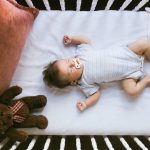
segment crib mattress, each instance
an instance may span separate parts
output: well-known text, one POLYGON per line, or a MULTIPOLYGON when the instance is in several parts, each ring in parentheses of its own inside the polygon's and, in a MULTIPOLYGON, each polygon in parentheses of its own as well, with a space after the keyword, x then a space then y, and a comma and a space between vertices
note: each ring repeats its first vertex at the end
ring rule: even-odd
MULTIPOLYGON (((95 49, 93 50, 100 50, 109 46, 127 44, 140 38, 147 38, 148 34, 148 12, 112 11, 91 11, 87 12, 65 11, 41 11, 35 21, 33 28, 27 41, 19 63, 12 80, 11 85, 18 85, 23 88, 23 92, 18 97, 43 94, 47 97, 48 101, 46 107, 41 111, 36 111, 35 114, 41 114, 46 115, 49 121, 48 127, 44 130, 35 129, 23 129, 30 134, 61 135, 105 135, 109 134, 118 135, 124 134, 137 135, 150 135, 150 88, 148 87, 142 92, 140 96, 134 99, 125 95, 120 85, 120 82, 115 82, 103 84, 101 90, 102 95, 98 103, 94 106, 84 112, 79 112, 76 106, 77 100, 84 100, 85 98, 84 94, 76 87, 69 87, 64 89, 48 88, 43 82, 42 70, 51 61, 62 58, 66 58, 72 56, 74 56, 76 48, 74 46, 68 47, 64 47, 62 40, 64 34, 75 35, 86 35, 92 40, 92 44, 95 49)), ((150 74, 150 63, 145 60, 144 69, 145 74, 150 74)))

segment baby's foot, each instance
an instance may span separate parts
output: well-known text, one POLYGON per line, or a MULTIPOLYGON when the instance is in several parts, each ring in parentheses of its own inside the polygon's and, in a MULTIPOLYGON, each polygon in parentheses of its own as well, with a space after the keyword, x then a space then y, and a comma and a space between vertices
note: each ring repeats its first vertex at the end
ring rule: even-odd
POLYGON ((63 38, 64 45, 66 45, 66 46, 71 44, 72 40, 72 37, 67 35, 66 34, 63 38))

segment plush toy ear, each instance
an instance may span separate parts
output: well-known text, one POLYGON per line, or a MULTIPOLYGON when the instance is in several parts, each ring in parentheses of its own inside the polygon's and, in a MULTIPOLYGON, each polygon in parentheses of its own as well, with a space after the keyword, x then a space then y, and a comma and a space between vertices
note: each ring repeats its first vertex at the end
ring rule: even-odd
POLYGON ((7 136, 13 141, 18 141, 22 142, 26 140, 28 138, 28 134, 25 132, 16 130, 15 128, 11 127, 5 132, 6 136, 7 136))
POLYGON ((13 86, 9 88, 4 92, 3 93, 0 97, 0 103, 2 103, 6 105, 8 105, 14 97, 18 95, 22 92, 22 88, 18 86, 13 86))

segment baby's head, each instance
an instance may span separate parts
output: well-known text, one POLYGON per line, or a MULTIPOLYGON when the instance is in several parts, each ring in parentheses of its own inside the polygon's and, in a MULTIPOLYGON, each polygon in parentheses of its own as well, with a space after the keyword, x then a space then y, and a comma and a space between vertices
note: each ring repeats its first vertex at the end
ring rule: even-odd
POLYGON ((74 85, 76 85, 78 81, 81 77, 83 69, 83 65, 81 64, 79 59, 77 58, 67 58, 69 59, 64 59, 55 61, 47 66, 43 72, 44 77, 43 79, 48 86, 54 86, 59 88, 63 88, 67 86, 74 85))

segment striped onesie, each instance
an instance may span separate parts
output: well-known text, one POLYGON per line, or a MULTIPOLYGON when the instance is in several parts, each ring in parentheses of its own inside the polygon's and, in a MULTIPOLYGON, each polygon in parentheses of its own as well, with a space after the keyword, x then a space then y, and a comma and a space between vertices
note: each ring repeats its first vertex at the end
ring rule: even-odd
POLYGON ((143 67, 144 57, 140 57, 137 55, 126 46, 114 46, 107 49, 97 50, 93 50, 93 49, 90 45, 86 44, 82 44, 77 46, 76 57, 80 58, 81 62, 83 63, 84 67, 81 79, 79 80, 78 85, 83 91, 87 97, 93 94, 100 88, 100 84, 106 82, 110 82, 124 79, 129 78, 139 79, 139 78, 143 77, 143 67))

